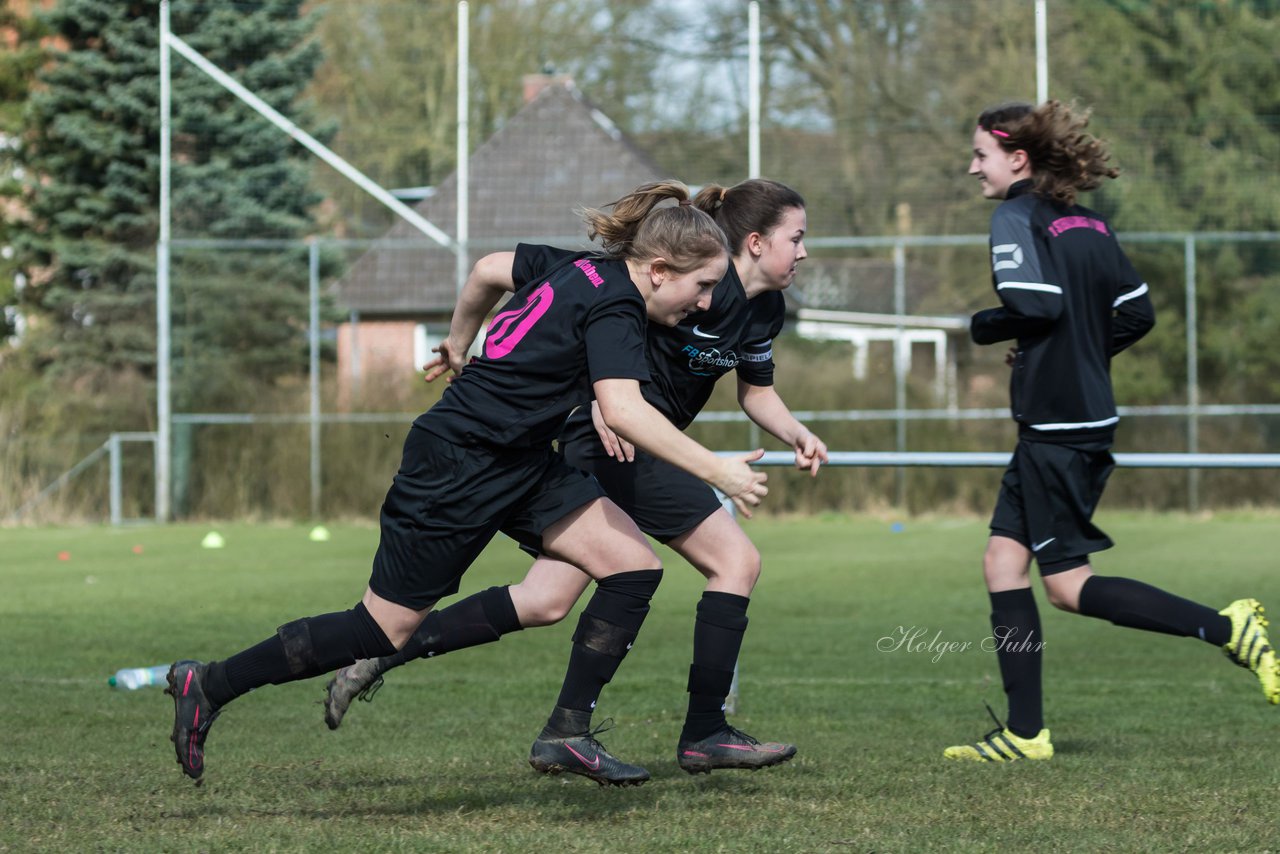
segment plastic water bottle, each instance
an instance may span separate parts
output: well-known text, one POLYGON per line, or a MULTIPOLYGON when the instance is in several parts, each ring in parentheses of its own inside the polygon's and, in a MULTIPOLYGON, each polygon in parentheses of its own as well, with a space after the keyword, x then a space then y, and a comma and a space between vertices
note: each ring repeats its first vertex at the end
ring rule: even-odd
POLYGON ((111 687, 129 690, 135 690, 146 686, 166 684, 170 665, 166 664, 149 667, 120 669, 107 681, 111 687))

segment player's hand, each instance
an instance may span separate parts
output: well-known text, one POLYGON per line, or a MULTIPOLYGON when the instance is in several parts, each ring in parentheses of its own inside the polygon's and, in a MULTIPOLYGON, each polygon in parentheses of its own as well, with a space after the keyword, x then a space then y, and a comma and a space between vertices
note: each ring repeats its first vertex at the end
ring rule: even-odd
POLYGON ((425 382, 432 382, 447 372, 452 372, 450 376, 446 377, 446 382, 452 382, 453 377, 461 373, 465 363, 468 346, 462 346, 447 338, 438 346, 431 349, 437 356, 423 366, 425 382))
POLYGON ((1004 361, 1007 366, 1012 367, 1015 365, 1017 354, 1017 347, 1010 347, 1006 352, 1004 361))
POLYGON ((713 485, 732 500, 738 511, 747 518, 751 518, 751 507, 758 505, 763 497, 768 494, 768 488, 764 485, 768 475, 751 469, 750 463, 760 459, 764 453, 764 448, 755 451, 721 459, 722 468, 713 485))
POLYGON ((806 430, 794 442, 796 468, 800 470, 808 469, 812 477, 816 477, 820 465, 829 461, 827 447, 821 439, 806 430))
POLYGON ((634 445, 617 435, 604 421, 597 401, 593 400, 591 404, 591 411, 592 421, 604 448, 609 456, 619 461, 634 462, 634 445))

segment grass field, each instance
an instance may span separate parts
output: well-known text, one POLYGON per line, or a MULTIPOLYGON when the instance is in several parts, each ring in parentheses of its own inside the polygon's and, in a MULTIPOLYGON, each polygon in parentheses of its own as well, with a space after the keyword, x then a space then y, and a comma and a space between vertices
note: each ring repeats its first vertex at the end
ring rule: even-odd
MULTIPOLYGON (((228 706, 209 736, 205 784, 197 788, 181 775, 168 739, 173 705, 158 689, 112 691, 105 678, 120 667, 227 655, 261 639, 292 618, 349 607, 362 592, 377 535, 372 527, 334 526, 330 543, 309 543, 306 527, 226 525, 221 551, 198 547, 206 528, 0 530, 0 851, 283 851, 1256 851, 1280 848, 1278 708, 1265 705, 1254 678, 1199 641, 1140 633, 1044 607, 1047 716, 1059 754, 1052 762, 999 767, 943 763, 942 747, 979 736, 989 727, 983 699, 1004 713, 994 656, 977 648, 990 631, 977 562, 986 533, 981 520, 911 520, 897 533, 887 520, 831 516, 746 523, 766 558, 741 663, 741 704, 733 722, 755 735, 798 742, 800 756, 778 769, 689 777, 674 765, 699 577, 674 555, 638 645, 602 698, 596 721, 612 715, 617 726, 601 738, 612 752, 649 767, 654 780, 639 789, 604 790, 583 779, 538 777, 526 764, 527 749, 553 703, 567 658, 573 620, 393 672, 373 704, 357 704, 338 733, 322 724, 322 679, 262 689, 228 706), (877 642, 916 630, 916 647, 880 650, 877 642)), ((1252 594, 1280 613, 1274 515, 1188 516, 1104 515, 1098 520, 1121 545, 1098 558, 1098 572, 1136 577, 1215 606, 1252 594)), ((505 540, 492 546, 464 580, 463 593, 517 579, 526 560, 505 540)))

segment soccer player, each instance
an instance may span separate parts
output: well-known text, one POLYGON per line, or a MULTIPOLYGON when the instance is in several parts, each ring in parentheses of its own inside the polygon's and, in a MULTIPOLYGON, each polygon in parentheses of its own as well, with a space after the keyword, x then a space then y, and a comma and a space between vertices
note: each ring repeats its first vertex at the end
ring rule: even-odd
MULTIPOLYGON (((482 354, 452 382, 439 402, 415 421, 405 442, 402 463, 382 506, 380 541, 365 596, 352 609, 284 623, 269 639, 219 662, 177 661, 167 676, 176 714, 171 738, 184 774, 198 779, 204 771, 203 750, 210 726, 229 702, 257 687, 317 676, 361 659, 391 655, 409 639, 436 601, 456 591, 462 574, 499 530, 532 549, 580 566, 598 585, 580 620, 566 684, 592 700, 610 679, 637 636, 662 573, 659 559, 630 518, 608 499, 595 479, 568 464, 551 444, 572 409, 595 398, 609 427, 645 450, 719 487, 746 512, 766 494, 765 475, 749 468, 763 451, 723 459, 687 437, 641 397, 640 383, 649 379, 644 350, 646 321, 673 326, 698 309, 705 309, 729 262, 725 236, 712 218, 691 205, 684 184, 664 182, 642 186, 605 211, 586 211, 590 234, 601 237, 605 253, 561 266, 527 283, 489 326, 482 354)), ((486 313, 468 311, 466 306, 494 304, 482 283, 471 281, 464 288, 448 339, 438 350, 446 364, 460 364, 455 342, 472 341, 486 313)), ((598 766, 625 768, 589 735, 539 739, 540 755, 563 763, 584 755, 598 766)), ((609 783, 639 783, 648 778, 642 770, 615 774, 609 783)))
MULTIPOLYGON (((677 749, 678 764, 692 774, 724 768, 759 768, 785 761, 796 753, 794 745, 759 741, 727 724, 723 708, 746 627, 749 598, 761 570, 761 556, 708 486, 657 456, 635 449, 598 420, 599 407, 584 407, 572 416, 561 435, 561 447, 570 462, 597 476, 607 492, 646 533, 674 548, 708 579, 697 608, 687 716, 677 749)), ((798 262, 807 257, 803 241, 807 225, 803 198, 789 187, 771 180, 752 179, 729 188, 711 185, 701 191, 693 203, 713 215, 725 231, 733 251, 732 262, 712 295, 711 307, 671 328, 650 324, 648 339, 650 383, 643 385, 643 395, 677 427, 684 430, 705 405, 718 378, 736 370, 740 405, 756 423, 795 449, 797 466, 816 474, 828 451, 822 441, 796 420, 773 387, 772 339, 782 330, 785 307, 781 292, 793 282, 798 262)), ((520 628, 550 625, 565 617, 590 580, 577 567, 543 554, 518 585, 491 588, 429 615, 411 641, 395 656, 359 662, 338 672, 328 686, 325 719, 336 729, 355 696, 369 699, 381 683, 383 672, 407 661, 491 641, 520 628)), ((515 253, 496 253, 480 261, 474 274, 511 287, 545 275, 546 270, 583 256, 549 247, 520 245, 515 253)), ((590 697, 565 690, 548 725, 547 736, 585 731, 591 718, 590 697)), ((596 778, 599 772, 582 760, 554 769, 540 756, 537 743, 530 761, 538 770, 564 770, 596 778)))
POLYGON ((980 180, 982 196, 1000 202, 990 223, 993 283, 1001 305, 974 314, 970 334, 979 345, 1017 341, 1010 353, 1012 415, 1018 425, 1018 445, 1002 480, 983 563, 998 659, 1008 703, 1008 720, 977 742, 945 749, 946 758, 992 762, 1051 759, 1054 750, 1043 721, 1041 685, 1041 626, 1029 579, 1030 561, 1036 559, 1049 601, 1059 609, 1110 621, 1115 625, 1198 639, 1222 648, 1231 661, 1255 673, 1269 703, 1280 703, 1280 674, 1260 606, 1255 599, 1240 599, 1218 611, 1132 579, 1094 575, 1089 556, 1114 544, 1091 520, 1114 462, 1110 452, 1118 419, 1110 379, 1110 360, 1153 328, 1154 316, 1147 288, 1121 249, 1108 223, 1097 213, 1076 203, 1077 194, 1118 176, 1103 143, 1086 132, 1088 116, 1053 100, 1038 106, 1018 102, 988 109, 978 117, 969 172, 980 180))

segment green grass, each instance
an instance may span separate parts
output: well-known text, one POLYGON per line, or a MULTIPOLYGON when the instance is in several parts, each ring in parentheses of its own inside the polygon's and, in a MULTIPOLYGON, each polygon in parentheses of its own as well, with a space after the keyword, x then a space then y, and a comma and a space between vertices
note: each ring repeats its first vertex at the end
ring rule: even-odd
MULTIPOLYGON (((996 767, 943 763, 941 749, 986 731, 985 699, 1004 712, 994 656, 976 649, 989 630, 978 565, 986 531, 979 520, 911 520, 896 534, 887 520, 832 516, 747 522, 766 559, 742 659, 739 726, 762 737, 797 741, 798 759, 777 769, 689 777, 674 765, 699 577, 674 556, 637 646, 603 696, 597 719, 616 719, 603 741, 616 754, 649 767, 654 779, 639 789, 603 790, 583 779, 537 777, 524 760, 562 678, 574 620, 396 671, 371 705, 358 704, 336 734, 321 723, 321 679, 261 689, 225 709, 208 740, 206 783, 198 788, 181 776, 168 740, 172 704, 158 689, 114 691, 105 682, 115 669, 187 657, 220 658, 264 638, 289 619, 351 606, 363 590, 378 532, 369 527, 334 527, 331 543, 309 543, 305 527, 226 525, 224 550, 200 549, 204 528, 0 530, 0 850, 281 851, 1251 851, 1276 848, 1277 734, 1280 709, 1265 705, 1252 677, 1200 642, 1132 631, 1044 609, 1047 714, 1059 755, 1049 763, 996 767), (972 645, 952 652, 877 650, 877 641, 914 627, 920 638, 972 645)), ((1272 516, 1106 515, 1100 521, 1120 546, 1098 557, 1097 571, 1139 578, 1217 607, 1246 594, 1280 606, 1272 516)), ((506 541, 492 546, 464 580, 463 593, 517 579, 527 561, 506 541)))

